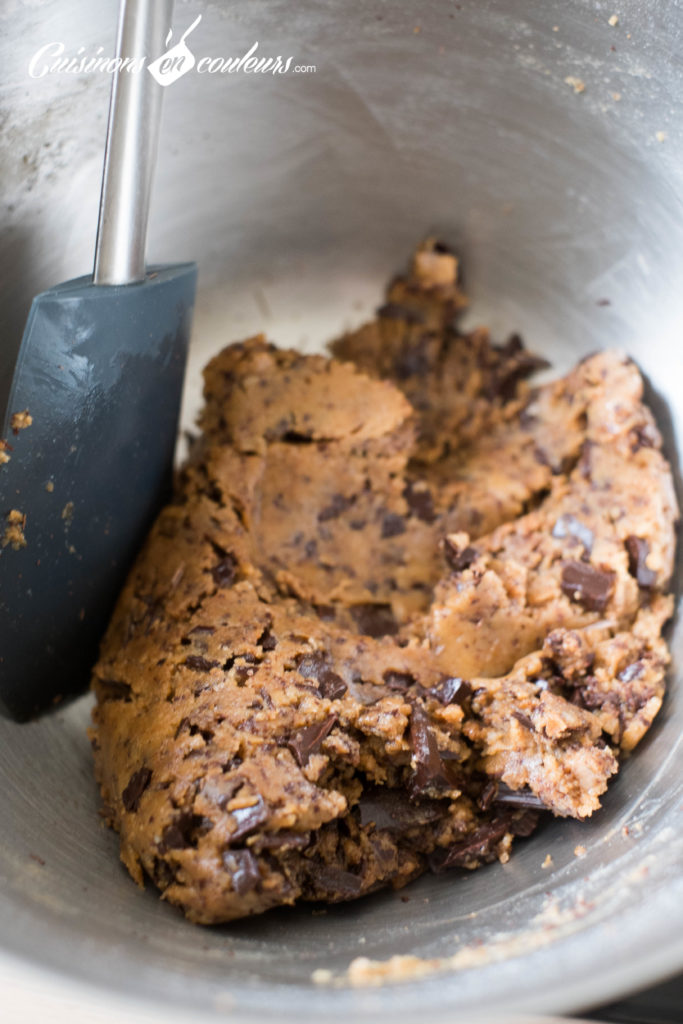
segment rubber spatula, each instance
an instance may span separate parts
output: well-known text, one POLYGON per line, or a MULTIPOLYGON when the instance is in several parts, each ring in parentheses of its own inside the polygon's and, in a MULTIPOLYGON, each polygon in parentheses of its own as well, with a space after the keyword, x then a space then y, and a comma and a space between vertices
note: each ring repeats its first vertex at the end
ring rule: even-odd
MULTIPOLYGON (((0 711, 11 718, 25 721, 85 689, 106 622, 135 553, 169 489, 196 280, 195 264, 145 268, 145 238, 163 90, 144 66, 138 73, 118 71, 112 85, 94 274, 58 285, 33 299, 9 393, 0 458, 0 711)), ((161 53, 171 23, 172 3, 167 0, 122 0, 116 53, 121 57, 155 57, 161 53)))

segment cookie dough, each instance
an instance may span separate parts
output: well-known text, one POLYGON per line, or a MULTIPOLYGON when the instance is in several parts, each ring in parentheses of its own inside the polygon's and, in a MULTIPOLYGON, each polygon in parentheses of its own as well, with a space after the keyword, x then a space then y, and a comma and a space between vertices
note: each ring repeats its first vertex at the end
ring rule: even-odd
POLYGON ((410 273, 393 281, 375 320, 332 344, 333 359, 279 350, 260 337, 226 348, 206 367, 202 433, 178 479, 174 500, 160 515, 121 595, 94 671, 96 705, 91 736, 107 820, 120 832, 122 860, 138 883, 147 875, 193 922, 220 923, 299 900, 343 901, 432 872, 507 858, 514 836, 529 836, 542 812, 583 819, 595 811, 622 752, 633 750, 661 706, 669 657, 661 630, 670 613, 676 506, 671 477, 636 366, 620 352, 601 352, 553 383, 532 387, 527 377, 545 362, 527 352, 518 337, 496 346, 484 328, 462 335, 454 320, 466 303, 457 283, 457 260, 444 245, 430 240, 417 250, 410 273))

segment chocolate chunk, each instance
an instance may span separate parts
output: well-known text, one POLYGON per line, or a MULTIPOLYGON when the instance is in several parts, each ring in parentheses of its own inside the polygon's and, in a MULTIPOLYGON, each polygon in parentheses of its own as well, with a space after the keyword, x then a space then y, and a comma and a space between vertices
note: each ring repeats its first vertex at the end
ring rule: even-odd
POLYGON ((430 869, 436 874, 454 867, 465 866, 474 862, 483 860, 487 861, 495 859, 495 848, 508 831, 508 817, 496 818, 478 828, 465 839, 458 842, 446 850, 438 849, 428 857, 430 869))
POLYGON ((98 679, 97 684, 102 700, 131 702, 131 698, 132 690, 130 685, 119 680, 107 679, 104 680, 98 679))
POLYGON ((386 670, 383 675, 383 681, 390 689, 394 690, 403 691, 416 684, 416 678, 410 673, 391 670, 386 670))
POLYGON ((530 731, 535 732, 535 727, 533 721, 526 715, 519 711, 513 709, 512 715, 517 721, 530 731))
POLYGON ((382 524, 381 537, 384 539, 393 537, 404 533, 406 529, 405 519, 398 514, 390 513, 384 516, 382 524))
POLYGON ((206 625, 198 625, 190 629, 188 633, 188 637, 195 636, 207 636, 215 634, 215 628, 211 626, 206 625))
POLYGON ((240 841, 265 822, 269 816, 269 811, 262 797, 259 796, 254 804, 250 806, 236 809, 231 811, 231 816, 237 828, 231 833, 230 838, 231 843, 240 841))
POLYGON ((586 554, 590 555, 593 546, 594 538, 593 532, 584 524, 570 513, 559 517, 554 526, 552 532, 552 536, 557 539, 563 539, 569 537, 576 539, 583 545, 586 554))
POLYGON ((321 866, 311 862, 309 868, 309 874, 316 887, 325 893, 326 898, 333 900, 337 898, 354 898, 362 892, 362 880, 358 876, 342 869, 330 866, 321 866))
POLYGON ((211 571, 214 581, 218 587, 230 587, 236 581, 238 563, 236 559, 232 554, 226 553, 211 571))
POLYGON ((189 655, 185 660, 184 664, 193 671, 204 672, 208 672, 213 668, 218 666, 220 662, 214 661, 210 661, 199 655, 189 655))
POLYGON ((646 421, 632 430, 633 440, 631 449, 634 454, 642 448, 654 448, 658 447, 659 440, 657 434, 656 428, 646 421))
POLYGON ((511 365, 507 364, 502 368, 493 373, 486 389, 487 398, 493 399, 497 397, 506 402, 515 397, 518 384, 537 370, 547 368, 551 364, 545 359, 526 352, 522 352, 517 355, 511 365))
POLYGON ((261 647, 263 651, 268 652, 274 650, 277 646, 277 641, 271 631, 270 626, 266 626, 261 635, 257 641, 257 645, 261 647))
MULTIPOLYGON (((310 432, 287 429, 281 435, 281 440, 287 444, 298 445, 312 444, 313 438, 310 432)), ((278 434, 268 430, 265 435, 268 440, 272 440, 276 438, 278 434)))
POLYGON ((171 865, 165 860, 154 856, 151 873, 153 880, 158 887, 163 891, 175 881, 175 873, 171 865))
POLYGON ((453 251, 447 244, 440 240, 435 240, 432 245, 432 250, 434 253, 446 255, 453 255, 453 251))
POLYGON ((477 557, 477 552, 475 548, 471 546, 467 546, 461 549, 454 543, 450 537, 445 537, 443 541, 443 550, 446 561, 453 572, 461 572, 468 568, 477 557))
POLYGON ((629 570, 630 574, 635 577, 639 585, 644 588, 654 587, 657 578, 656 573, 647 566, 646 561, 650 550, 648 540, 631 535, 626 538, 625 543, 628 556, 629 570))
POLYGON ((228 850, 222 853, 223 866, 230 875, 233 888, 238 895, 242 896, 253 890, 260 883, 260 875, 256 859, 250 850, 228 850))
POLYGON ((510 358, 524 351, 524 344, 521 336, 517 333, 512 333, 509 337, 506 343, 501 346, 496 346, 496 350, 504 357, 510 358))
POLYGON ((395 635, 398 631, 398 625, 395 619, 390 604, 363 603, 351 606, 350 610, 360 633, 374 638, 378 638, 388 635, 395 635))
POLYGON ((550 453, 540 445, 536 445, 534 449, 534 457, 538 463, 549 468, 554 476, 568 474, 572 469, 576 461, 575 455, 567 454, 561 455, 559 458, 550 453))
POLYGON ((338 493, 332 496, 330 504, 321 510, 317 517, 319 522, 325 522, 338 517, 345 511, 355 503, 355 496, 347 497, 342 494, 338 493))
POLYGON ((613 589, 615 575, 612 571, 599 570, 588 564, 580 562, 569 562, 563 567, 561 582, 561 589, 564 594, 588 610, 601 612, 605 610, 613 589))
POLYGON ((645 666, 642 660, 638 660, 626 666, 618 675, 618 679, 624 684, 628 684, 641 675, 645 666))
POLYGON ((424 314, 419 310, 415 308, 402 305, 397 303, 389 302, 379 307, 376 312, 378 316, 383 318, 404 321, 409 324, 421 324, 425 322, 424 314))
POLYGON ((211 830, 213 824, 208 818, 204 818, 189 811, 181 811, 176 816, 173 821, 163 829, 160 843, 158 845, 159 852, 163 854, 173 849, 183 849, 192 846, 196 846, 196 841, 200 836, 211 830))
POLYGON ((361 825, 365 827, 372 825, 377 829, 400 833, 404 833, 416 828, 421 828, 446 816, 449 804, 447 800, 434 800, 426 798, 411 801, 405 791, 392 789, 382 786, 367 787, 362 794, 358 806, 361 825))
POLYGON ((486 812, 495 801, 498 791, 498 786, 495 780, 490 780, 484 787, 477 800, 477 804, 482 811, 486 812))
POLYGON ((347 691, 347 686, 343 679, 336 673, 330 669, 326 669, 321 675, 318 680, 318 689, 323 697, 330 700, 335 700, 341 698, 347 691))
POLYGON ((329 668, 325 655, 321 652, 316 651, 300 657, 297 662, 297 670, 305 678, 314 679, 318 685, 318 689, 321 695, 327 699, 334 700, 343 696, 347 689, 346 683, 340 676, 329 668))
POLYGON ((311 754, 317 752, 323 742, 334 726, 337 720, 337 715, 331 715, 321 722, 313 724, 297 731, 286 741, 286 745, 292 752, 299 766, 305 766, 311 754))
POLYGON ((406 501, 412 515, 427 523, 433 523, 436 518, 432 494, 430 490, 425 486, 418 486, 410 481, 403 490, 403 496, 406 501))
POLYGON ((436 873, 458 866, 466 866, 478 861, 491 861, 497 857, 497 846, 507 833, 522 836, 529 836, 537 824, 537 815, 525 809, 520 813, 500 814, 478 828, 465 839, 455 844, 448 850, 438 850, 429 856, 429 864, 432 871, 436 873))
POLYGON ((421 707, 415 705, 412 710, 410 722, 410 740, 415 766, 415 774, 412 788, 415 793, 430 791, 450 790, 457 786, 451 766, 447 766, 441 756, 434 731, 428 716, 421 707))
POLYGON ((587 439, 582 443, 578 463, 578 468, 583 478, 588 480, 591 478, 592 462, 592 449, 596 443, 587 439))
POLYGON ((252 840, 252 848, 257 852, 261 852, 264 850, 299 850, 304 849, 309 845, 311 838, 311 832, 296 832, 292 830, 282 830, 272 833, 265 833, 252 840))
POLYGON ((497 793, 495 797, 494 802, 501 805, 536 810, 549 810, 539 797, 526 787, 518 790, 512 790, 505 784, 501 782, 497 787, 497 793))
POLYGON ((458 677, 444 677, 440 682, 436 684, 428 690, 429 694, 437 699, 441 704, 446 705, 454 703, 463 706, 472 694, 472 688, 468 682, 458 677))
POLYGON ((140 798, 148 787, 152 777, 152 771, 146 767, 143 767, 132 774, 127 785, 122 793, 122 800, 125 810, 131 813, 137 812, 140 798))

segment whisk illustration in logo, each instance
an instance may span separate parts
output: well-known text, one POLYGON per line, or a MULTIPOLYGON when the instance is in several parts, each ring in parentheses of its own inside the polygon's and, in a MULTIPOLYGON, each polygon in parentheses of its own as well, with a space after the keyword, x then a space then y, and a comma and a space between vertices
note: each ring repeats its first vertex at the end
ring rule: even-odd
MULTIPOLYGON (((177 43, 154 61, 147 69, 161 86, 168 86, 193 69, 196 62, 195 56, 186 44, 186 39, 201 21, 202 15, 200 14, 185 32, 177 43)), ((173 32, 171 28, 166 38, 166 46, 170 43, 173 32)))
POLYGON ((253 74, 315 73, 317 69, 315 64, 297 64, 293 56, 262 56, 258 52, 259 44, 258 40, 240 56, 196 56, 186 41, 203 19, 200 13, 183 33, 178 42, 170 46, 174 30, 169 30, 165 41, 166 51, 148 63, 148 55, 111 57, 106 54, 103 46, 98 47, 95 53, 87 54, 82 46, 70 57, 64 43, 57 41, 45 44, 36 51, 29 61, 28 73, 31 78, 41 78, 53 74, 125 73, 136 74, 147 70, 161 86, 166 87, 192 71, 213 76, 239 73, 253 74))

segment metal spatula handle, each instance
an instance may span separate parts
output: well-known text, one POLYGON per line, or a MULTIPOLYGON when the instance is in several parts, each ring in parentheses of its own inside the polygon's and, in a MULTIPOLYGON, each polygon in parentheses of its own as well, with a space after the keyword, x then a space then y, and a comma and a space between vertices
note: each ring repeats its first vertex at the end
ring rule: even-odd
MULTIPOLYGON (((119 70, 113 75, 98 225, 93 281, 97 285, 124 285, 144 280, 146 235, 153 173, 156 160, 163 90, 145 67, 136 71, 119 70)), ((171 23, 173 0, 121 0, 117 37, 116 57, 154 60, 162 51, 171 23)))

